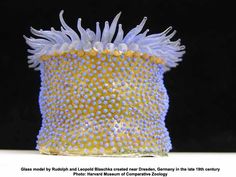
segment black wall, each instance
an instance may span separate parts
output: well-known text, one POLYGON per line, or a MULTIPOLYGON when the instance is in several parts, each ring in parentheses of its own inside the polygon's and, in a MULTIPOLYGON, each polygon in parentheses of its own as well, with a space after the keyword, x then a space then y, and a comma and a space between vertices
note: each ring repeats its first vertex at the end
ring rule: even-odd
POLYGON ((46 1, 42 0, 25 2, 21 1, 10 1, 2 0, 0 4, 0 68, 1 79, 0 92, 0 149, 34 149, 37 134, 41 124, 41 120, 38 103, 38 96, 40 84, 39 72, 28 68, 27 59, 27 46, 22 36, 23 34, 30 36, 29 27, 33 26, 37 29, 48 29, 52 27, 59 29, 59 20, 58 15, 61 9, 65 10, 64 17, 67 23, 75 29, 78 16, 82 18, 82 26, 95 29, 95 21, 105 22, 107 20, 111 21, 118 12, 122 11, 121 21, 125 33, 138 24, 145 15, 149 18, 145 27, 150 29, 150 34, 161 32, 171 25, 178 31, 175 39, 181 38, 183 43, 186 47, 186 53, 181 64, 176 68, 165 74, 165 82, 170 98, 170 106, 166 122, 173 142, 173 151, 202 152, 232 151, 236 152, 236 138, 235 121, 236 117, 232 109, 236 109, 235 91, 232 84, 235 80, 233 60, 235 60, 236 34, 235 22, 233 5, 226 1, 208 1, 180 0, 176 1, 164 0, 129 0, 123 1, 119 0, 101 1, 86 0, 66 1, 46 1))

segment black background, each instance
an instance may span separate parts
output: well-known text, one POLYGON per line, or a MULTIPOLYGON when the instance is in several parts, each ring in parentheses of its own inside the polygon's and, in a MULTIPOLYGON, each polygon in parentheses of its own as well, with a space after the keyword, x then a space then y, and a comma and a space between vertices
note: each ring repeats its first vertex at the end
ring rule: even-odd
POLYGON ((125 33, 139 23, 145 15, 149 18, 144 28, 150 28, 150 33, 159 33, 171 25, 178 31, 175 39, 181 38, 183 43, 186 47, 186 53, 181 64, 176 68, 165 74, 165 82, 170 98, 170 106, 166 122, 172 139, 173 151, 178 152, 219 152, 236 151, 236 138, 235 121, 236 117, 232 110, 236 108, 235 101, 235 94, 233 88, 235 66, 232 64, 235 59, 236 33, 234 11, 235 6, 226 1, 204 1, 182 0, 175 1, 165 0, 136 0, 124 1, 116 0, 104 1, 82 0, 59 2, 61 1, 10 1, 2 0, 0 4, 0 26, 0 70, 1 74, 0 97, 1 102, 0 119, 0 149, 34 149, 37 134, 41 124, 41 120, 38 103, 38 96, 40 84, 39 72, 29 69, 27 63, 27 47, 22 35, 30 36, 29 28, 32 26, 37 29, 47 29, 51 27, 60 28, 58 15, 61 9, 65 10, 64 16, 65 20, 72 28, 76 29, 77 18, 82 17, 82 27, 88 27, 94 30, 96 21, 105 22, 105 20, 111 21, 118 12, 122 10, 121 22, 125 33))

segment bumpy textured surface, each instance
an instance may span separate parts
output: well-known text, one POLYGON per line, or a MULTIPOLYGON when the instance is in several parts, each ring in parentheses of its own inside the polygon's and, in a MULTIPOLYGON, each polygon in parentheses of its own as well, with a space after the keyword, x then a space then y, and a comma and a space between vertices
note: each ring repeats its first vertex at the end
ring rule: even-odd
POLYGON ((41 63, 41 88, 39 101, 42 115, 42 126, 39 133, 37 143, 37 147, 41 153, 69 155, 69 154, 88 155, 119 155, 124 154, 133 155, 137 154, 162 155, 167 153, 171 148, 170 138, 164 122, 165 117, 168 107, 168 97, 163 82, 163 78, 164 66, 160 63, 138 56, 131 56, 123 54, 116 56, 106 53, 91 53, 80 51, 73 51, 58 55, 45 56, 40 58, 45 61, 41 63))
POLYGON ((180 39, 174 41, 170 40, 177 32, 170 27, 160 33, 148 35, 149 30, 142 31, 148 17, 146 17, 125 35, 121 25, 118 21, 121 13, 117 13, 110 25, 106 20, 102 31, 100 23, 96 21, 96 30, 83 28, 81 17, 77 21, 77 31, 73 30, 63 19, 63 9, 59 15, 61 26, 60 31, 53 28, 49 30, 37 30, 31 27, 31 32, 35 37, 24 37, 30 48, 28 59, 29 67, 40 71, 41 77, 41 87, 39 99, 41 113, 43 119, 37 142, 37 148, 42 153, 48 154, 77 155, 150 155, 165 155, 171 148, 170 138, 164 122, 168 107, 168 96, 163 83, 163 73, 177 66, 185 52, 185 46, 180 44, 180 39))

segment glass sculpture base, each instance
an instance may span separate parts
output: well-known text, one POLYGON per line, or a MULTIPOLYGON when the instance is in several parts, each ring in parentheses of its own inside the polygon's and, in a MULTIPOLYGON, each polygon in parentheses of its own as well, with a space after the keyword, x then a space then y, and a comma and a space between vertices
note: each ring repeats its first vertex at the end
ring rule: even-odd
POLYGON ((87 155, 89 154, 82 153, 82 151, 65 151, 63 152, 55 151, 48 149, 42 149, 38 151, 42 154, 49 155, 54 155, 71 156, 95 156, 102 157, 100 156, 107 157, 151 157, 164 156, 168 156, 168 153, 164 152, 150 153, 141 153, 143 154, 133 152, 129 152, 129 151, 121 153, 106 153, 102 154, 96 153, 92 154, 94 153, 87 155))

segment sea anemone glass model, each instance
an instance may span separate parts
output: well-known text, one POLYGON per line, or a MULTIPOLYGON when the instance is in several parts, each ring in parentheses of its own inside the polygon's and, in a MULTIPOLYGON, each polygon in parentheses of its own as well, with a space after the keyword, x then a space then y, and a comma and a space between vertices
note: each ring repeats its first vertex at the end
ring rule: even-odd
POLYGON ((36 30, 31 27, 31 31, 37 38, 29 38, 25 37, 27 44, 32 48, 27 51, 33 55, 28 56, 29 67, 39 70, 41 74, 41 85, 39 99, 39 103, 42 116, 42 126, 39 132, 36 148, 42 153, 47 154, 78 155, 165 155, 171 148, 171 144, 168 132, 164 122, 168 107, 168 96, 163 83, 163 74, 171 68, 176 66, 184 53, 184 46, 180 46, 180 40, 174 41, 169 40, 174 36, 175 31, 169 34, 172 28, 170 27, 162 33, 147 35, 149 29, 140 34, 147 19, 145 16, 141 23, 124 35, 121 24, 117 25, 120 13, 115 17, 111 24, 106 21, 102 31, 99 22, 96 23, 96 31, 85 29, 81 26, 81 19, 79 18, 77 24, 78 32, 75 31, 66 24, 63 18, 63 11, 61 11, 59 17, 62 25, 61 30, 56 30, 52 27, 51 30, 36 30))

